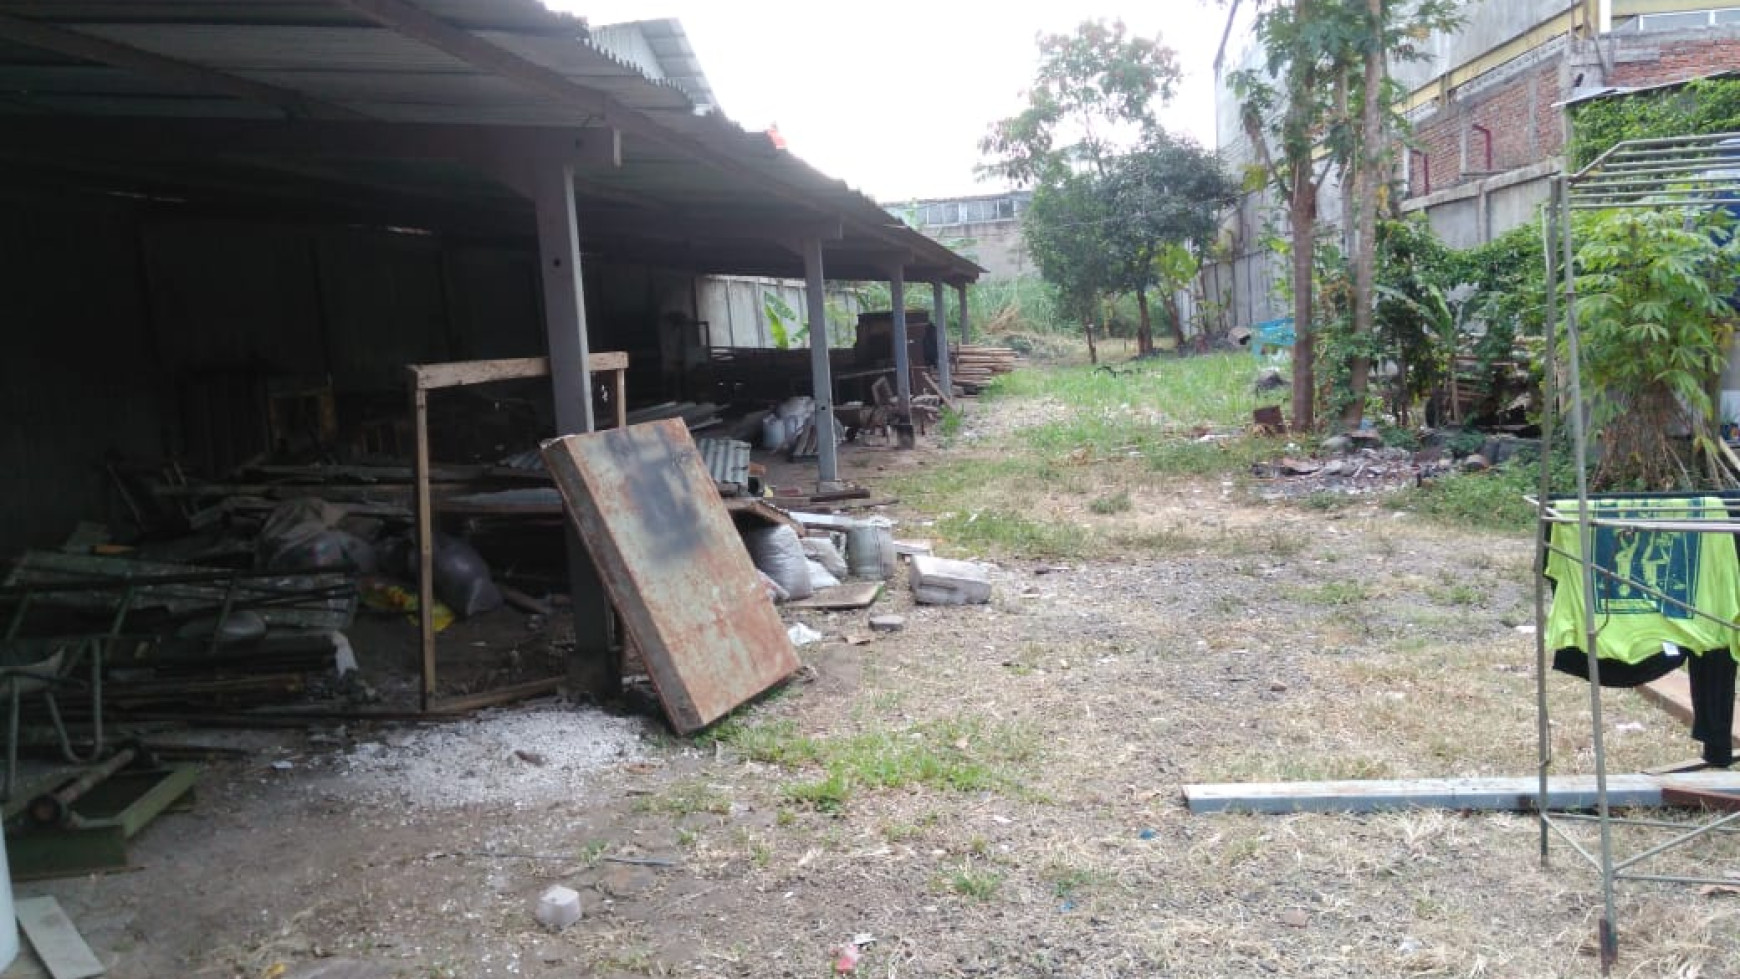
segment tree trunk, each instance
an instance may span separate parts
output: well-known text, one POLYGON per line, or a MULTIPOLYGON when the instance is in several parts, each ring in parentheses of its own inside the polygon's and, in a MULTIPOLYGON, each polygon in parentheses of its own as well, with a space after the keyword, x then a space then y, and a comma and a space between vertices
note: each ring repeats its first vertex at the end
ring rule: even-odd
POLYGON ((1181 357, 1186 354, 1186 338, 1181 315, 1178 305, 1176 292, 1168 290, 1164 295, 1164 306, 1172 324, 1172 331, 1177 343, 1176 354, 1181 357))
POLYGON ((1090 317, 1089 319, 1084 319, 1083 324, 1084 333, 1087 341, 1090 358, 1090 364, 1098 365, 1094 325, 1090 317))
MULTIPOLYGON (((1353 293, 1352 330, 1355 337, 1367 336, 1372 332, 1374 311, 1377 202, 1384 149, 1384 124, 1383 85, 1386 73, 1385 50, 1382 42, 1383 0, 1367 0, 1371 39, 1365 56, 1361 135, 1359 145, 1355 206, 1357 215, 1356 248, 1353 257, 1353 293)), ((1349 431, 1361 426, 1371 364, 1368 356, 1356 356, 1350 363, 1349 392, 1350 400, 1341 420, 1349 431)))
POLYGON ((1292 405, 1293 427, 1300 432, 1315 429, 1314 333, 1312 329, 1314 249, 1316 194, 1310 157, 1306 156, 1293 164, 1291 177, 1293 188, 1289 210, 1293 255, 1293 309, 1294 329, 1292 405))
POLYGON ((1153 353, 1153 342, 1151 314, 1145 288, 1138 288, 1136 292, 1140 317, 1140 322, 1137 341, 1137 357, 1147 357, 1153 353))
MULTIPOLYGON (((1286 146, 1288 161, 1288 210, 1293 252, 1292 276, 1295 338, 1292 393, 1293 427, 1300 432, 1315 429, 1315 349, 1312 319, 1314 308, 1313 272, 1317 192, 1311 151, 1318 81, 1315 51, 1294 51, 1287 74, 1288 102, 1283 121, 1282 143, 1286 146)), ((1305 25, 1316 19, 1316 0, 1294 0, 1294 22, 1305 25)))

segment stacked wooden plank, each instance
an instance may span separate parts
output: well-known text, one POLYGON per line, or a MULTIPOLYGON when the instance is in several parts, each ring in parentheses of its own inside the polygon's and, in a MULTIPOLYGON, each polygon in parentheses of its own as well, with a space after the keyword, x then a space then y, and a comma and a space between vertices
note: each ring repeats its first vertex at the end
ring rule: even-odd
POLYGON ((974 345, 963 344, 955 348, 952 373, 952 379, 956 387, 966 394, 977 394, 997 376, 1014 371, 1019 365, 1018 355, 1013 349, 1000 346, 974 345))

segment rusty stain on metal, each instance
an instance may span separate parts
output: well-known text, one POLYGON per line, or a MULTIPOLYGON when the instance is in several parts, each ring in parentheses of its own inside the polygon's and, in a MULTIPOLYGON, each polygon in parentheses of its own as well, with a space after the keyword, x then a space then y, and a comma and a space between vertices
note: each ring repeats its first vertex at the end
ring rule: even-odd
POLYGON ((561 492, 569 515, 596 562, 610 597, 647 666, 669 720, 680 734, 701 729, 793 673, 800 665, 783 626, 763 587, 703 460, 681 419, 669 419, 548 441, 542 448, 547 467, 561 492))

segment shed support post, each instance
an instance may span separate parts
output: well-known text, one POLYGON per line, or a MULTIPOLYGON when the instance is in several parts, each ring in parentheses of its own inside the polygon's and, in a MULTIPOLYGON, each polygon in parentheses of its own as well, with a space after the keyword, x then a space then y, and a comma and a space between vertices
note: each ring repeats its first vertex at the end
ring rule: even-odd
MULTIPOLYGON (((557 435, 593 432, 595 427, 572 163, 548 160, 534 163, 532 182, 537 223, 541 276, 557 435)), ((591 556, 570 525, 567 544, 575 642, 568 669, 570 682, 600 700, 620 693, 621 665, 612 643, 612 611, 591 556)))
POLYGON ((826 311, 822 245, 819 238, 807 237, 802 241, 802 253, 805 272, 807 316, 810 341, 813 395, 815 406, 815 428, 818 450, 818 489, 826 489, 838 482, 838 464, 832 396, 832 384, 826 311))
POLYGON ((968 306, 968 287, 966 283, 960 283, 956 285, 957 303, 960 319, 960 343, 964 345, 971 343, 968 306))
POLYGON ((932 282, 933 297, 932 326, 932 342, 938 358, 936 366, 938 385, 945 399, 952 402, 953 395, 949 332, 947 326, 945 285, 938 279, 932 282))
MULTIPOLYGON (((907 427, 906 432, 910 432, 912 422, 911 407, 911 372, 908 352, 904 268, 898 264, 893 267, 890 278, 892 314, 891 336, 896 374, 896 388, 898 399, 898 423, 907 427)), ((902 447, 910 446, 910 435, 905 435, 899 440, 902 447)))

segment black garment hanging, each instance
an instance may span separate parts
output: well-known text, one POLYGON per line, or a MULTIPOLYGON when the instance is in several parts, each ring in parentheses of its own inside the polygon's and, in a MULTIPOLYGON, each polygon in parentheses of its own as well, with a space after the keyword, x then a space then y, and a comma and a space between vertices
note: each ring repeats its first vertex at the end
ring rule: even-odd
POLYGON ((1735 659, 1726 649, 1691 657, 1687 663, 1693 708, 1692 737, 1704 744, 1703 761, 1712 766, 1727 767, 1733 763, 1733 723, 1737 666, 1735 659))
MULTIPOLYGON (((1602 659, 1599 669, 1601 686, 1605 688, 1632 688, 1646 684, 1667 675, 1690 659, 1702 658, 1682 654, 1670 655, 1661 653, 1637 663, 1629 663, 1619 660, 1602 659)), ((1588 659, 1584 651, 1575 647, 1566 647, 1555 651, 1553 669, 1587 681, 1589 677, 1588 659)))

